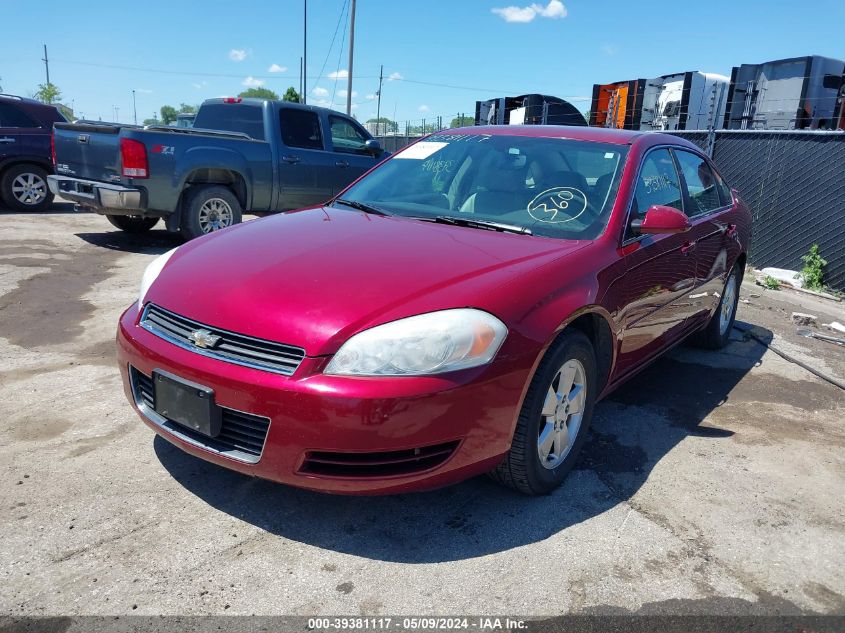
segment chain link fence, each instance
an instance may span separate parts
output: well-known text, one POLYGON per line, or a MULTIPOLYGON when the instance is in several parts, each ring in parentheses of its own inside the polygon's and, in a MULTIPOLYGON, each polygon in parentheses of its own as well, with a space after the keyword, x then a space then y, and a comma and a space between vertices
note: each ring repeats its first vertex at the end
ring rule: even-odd
MULTIPOLYGON (((694 143, 711 156, 728 183, 737 190, 753 214, 753 238, 748 261, 757 267, 771 266, 799 270, 803 267, 801 256, 807 253, 813 244, 818 244, 822 255, 827 261, 824 280, 828 286, 845 291, 845 132, 808 131, 717 130, 670 132, 694 143)), ((395 152, 420 137, 411 134, 378 137, 387 151, 395 152)))
POLYGON ((845 132, 805 131, 721 131, 676 133, 694 143, 709 153, 728 183, 739 191, 742 198, 752 211, 754 221, 750 263, 758 267, 772 266, 800 270, 803 266, 801 258, 813 244, 818 244, 822 255, 828 262, 825 272, 825 283, 833 288, 845 291, 845 132))

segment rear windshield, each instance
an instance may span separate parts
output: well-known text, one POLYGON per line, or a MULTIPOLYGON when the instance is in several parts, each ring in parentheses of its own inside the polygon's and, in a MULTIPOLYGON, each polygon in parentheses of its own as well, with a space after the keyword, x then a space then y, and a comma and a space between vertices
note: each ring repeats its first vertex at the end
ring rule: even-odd
POLYGON ((265 140, 262 108, 258 105, 238 104, 209 104, 201 106, 192 126, 196 128, 228 131, 244 133, 257 140, 265 140))

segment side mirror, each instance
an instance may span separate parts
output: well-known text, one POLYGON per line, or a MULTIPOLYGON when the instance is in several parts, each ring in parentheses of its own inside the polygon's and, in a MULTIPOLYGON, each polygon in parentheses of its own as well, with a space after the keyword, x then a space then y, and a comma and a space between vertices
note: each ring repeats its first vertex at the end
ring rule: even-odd
POLYGON ((378 140, 374 139, 370 139, 366 141, 364 146, 366 151, 374 156, 378 156, 384 151, 380 144, 378 140))
POLYGON ((661 205, 653 205, 647 211, 643 219, 636 219, 632 221, 631 226, 632 230, 638 234, 670 234, 686 232, 691 229, 691 224, 688 217, 682 212, 674 208, 661 205))

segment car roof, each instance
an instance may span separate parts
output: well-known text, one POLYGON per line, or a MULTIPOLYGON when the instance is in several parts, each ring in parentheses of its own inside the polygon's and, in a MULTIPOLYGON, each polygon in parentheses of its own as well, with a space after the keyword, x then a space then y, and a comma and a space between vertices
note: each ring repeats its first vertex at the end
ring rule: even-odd
POLYGON ((649 140, 649 144, 671 144, 687 147, 697 147, 685 139, 673 135, 656 132, 623 130, 611 128, 580 126, 538 125, 494 125, 490 126, 475 126, 444 130, 439 134, 481 134, 499 136, 512 136, 557 138, 622 145, 631 145, 639 139, 649 140))
MULTIPOLYGON (((289 108, 300 109, 310 111, 323 111, 349 118, 345 113, 330 108, 281 100, 277 100, 249 97, 240 98, 239 103, 249 105, 262 106, 266 102, 277 104, 289 108)), ((223 104, 227 103, 226 99, 239 98, 237 97, 218 97, 204 100, 202 105, 211 104, 223 104)))

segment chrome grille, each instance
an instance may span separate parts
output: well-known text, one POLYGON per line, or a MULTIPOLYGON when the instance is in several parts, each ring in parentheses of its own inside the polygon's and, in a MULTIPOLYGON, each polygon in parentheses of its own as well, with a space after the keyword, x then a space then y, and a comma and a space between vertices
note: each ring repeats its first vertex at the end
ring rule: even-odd
POLYGON ((213 438, 200 434, 165 417, 155 411, 155 396, 153 379, 130 365, 129 369, 132 388, 136 404, 147 417, 163 428, 189 442, 242 461, 256 463, 260 457, 270 424, 269 418, 222 407, 222 424, 220 434, 213 438))
POLYGON ((220 360, 289 376, 293 374, 305 356, 304 349, 281 343, 259 339, 210 326, 176 314, 153 304, 148 304, 144 310, 141 321, 141 326, 158 336, 188 350, 220 360), (219 337, 219 341, 211 348, 202 348, 193 343, 189 335, 198 330, 205 330, 212 335, 219 337))

